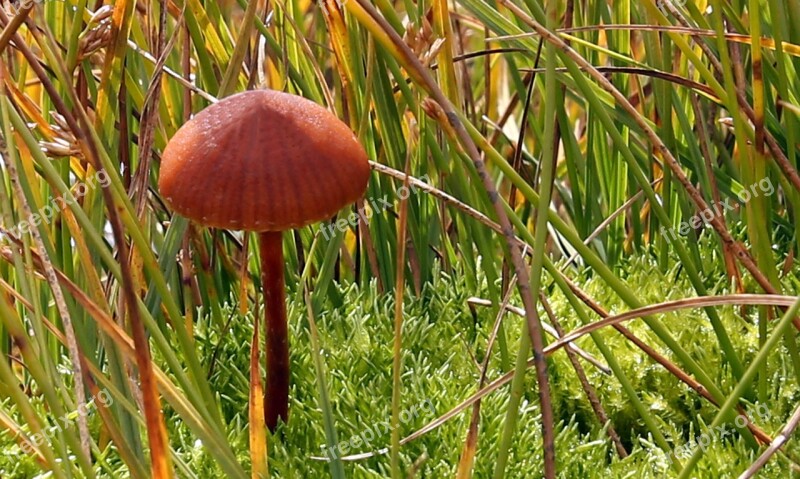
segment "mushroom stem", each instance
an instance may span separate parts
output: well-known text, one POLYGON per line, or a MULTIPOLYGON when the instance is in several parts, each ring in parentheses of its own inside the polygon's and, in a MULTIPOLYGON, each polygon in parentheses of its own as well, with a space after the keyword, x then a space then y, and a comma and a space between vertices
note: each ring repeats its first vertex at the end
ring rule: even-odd
POLYGON ((262 283, 265 312, 266 336, 266 375, 265 398, 265 422, 270 431, 274 431, 279 419, 285 423, 288 417, 289 367, 289 349, 285 297, 284 266, 282 243, 282 232, 263 232, 259 234, 262 283))

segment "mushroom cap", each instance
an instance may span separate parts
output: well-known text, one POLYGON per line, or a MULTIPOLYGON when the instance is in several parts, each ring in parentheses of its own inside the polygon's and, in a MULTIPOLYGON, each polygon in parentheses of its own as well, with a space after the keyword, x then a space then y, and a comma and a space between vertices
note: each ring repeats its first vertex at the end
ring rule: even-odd
POLYGON ((206 226, 235 230, 278 231, 301 227, 330 217, 345 206, 356 201, 366 190, 370 169, 366 153, 349 127, 320 105, 298 96, 271 90, 253 90, 230 96, 206 108, 181 127, 169 142, 162 155, 158 185, 160 192, 172 208, 182 215, 206 226))

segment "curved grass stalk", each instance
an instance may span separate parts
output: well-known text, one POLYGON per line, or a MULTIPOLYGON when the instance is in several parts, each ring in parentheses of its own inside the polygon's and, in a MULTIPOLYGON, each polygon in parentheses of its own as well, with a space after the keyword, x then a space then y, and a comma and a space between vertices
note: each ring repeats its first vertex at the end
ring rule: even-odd
MULTIPOLYGON (((539 202, 537 207, 535 232, 532 255, 530 293, 534 299, 532 307, 536 307, 542 284, 543 264, 546 255, 545 248, 548 219, 553 188, 555 164, 557 160, 556 141, 556 107, 560 96, 557 88, 555 66, 555 48, 548 44, 545 49, 545 96, 551 100, 545 103, 545 117, 544 145, 540 165, 540 183, 539 202)), ((506 465, 519 411, 519 403, 524 385, 525 367, 528 351, 531 345, 530 338, 533 342, 534 358, 544 350, 543 337, 540 331, 529 332, 527 322, 523 327, 507 413, 494 471, 494 479, 502 479, 505 475, 506 465)), ((555 452, 554 441, 555 434, 553 422, 552 411, 543 406, 550 400, 550 392, 546 382, 539 377, 539 394, 542 411, 543 434, 546 439, 544 447, 544 477, 556 478, 555 452)), ((536 315, 536 323, 539 323, 538 312, 534 310, 526 313, 536 315)), ((550 11, 550 21, 555 15, 555 11, 550 11)), ((547 375, 545 367, 542 375, 547 375)))
MULTIPOLYGON (((386 48, 404 65, 415 81, 428 91, 442 110, 441 115, 437 117, 442 127, 459 140, 473 163, 499 219, 518 279, 518 286, 527 314, 528 329, 534 349, 543 421, 552 421, 552 407, 549 401, 549 390, 546 363, 541 353, 542 333, 538 318, 535 313, 534 302, 529 289, 529 276, 524 264, 507 215, 499 199, 496 188, 486 170, 484 161, 480 157, 478 150, 467 130, 463 119, 444 95, 418 60, 400 38, 365 0, 347 2, 346 7, 376 38, 386 48)), ((545 471, 547 477, 555 477, 553 424, 543 425, 545 457, 545 471)))

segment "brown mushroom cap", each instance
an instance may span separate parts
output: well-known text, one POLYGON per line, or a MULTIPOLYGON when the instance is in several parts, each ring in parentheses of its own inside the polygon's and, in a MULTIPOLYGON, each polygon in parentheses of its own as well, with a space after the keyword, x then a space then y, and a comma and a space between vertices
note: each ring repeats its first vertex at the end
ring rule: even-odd
POLYGON ((207 226, 234 230, 277 231, 301 227, 330 217, 345 206, 356 201, 365 191, 370 171, 366 153, 348 126, 318 104, 298 96, 271 90, 254 90, 230 96, 200 112, 180 129, 169 142, 162 155, 159 180, 160 191, 172 208, 182 215, 207 226))

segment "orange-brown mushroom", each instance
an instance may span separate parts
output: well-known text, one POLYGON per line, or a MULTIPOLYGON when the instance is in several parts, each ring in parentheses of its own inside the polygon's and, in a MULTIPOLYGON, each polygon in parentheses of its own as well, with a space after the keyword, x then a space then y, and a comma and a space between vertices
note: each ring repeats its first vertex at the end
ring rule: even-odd
POLYGON ((178 130, 163 152, 158 183, 161 194, 176 212, 205 226, 259 232, 262 283, 265 307, 267 376, 265 391, 265 422, 272 431, 280 419, 286 422, 288 415, 289 367, 289 347, 286 315, 282 231, 301 227, 330 217, 345 206, 356 201, 365 191, 370 171, 366 153, 348 126, 322 107, 302 97, 270 90, 255 90, 230 96, 203 110, 178 130))

